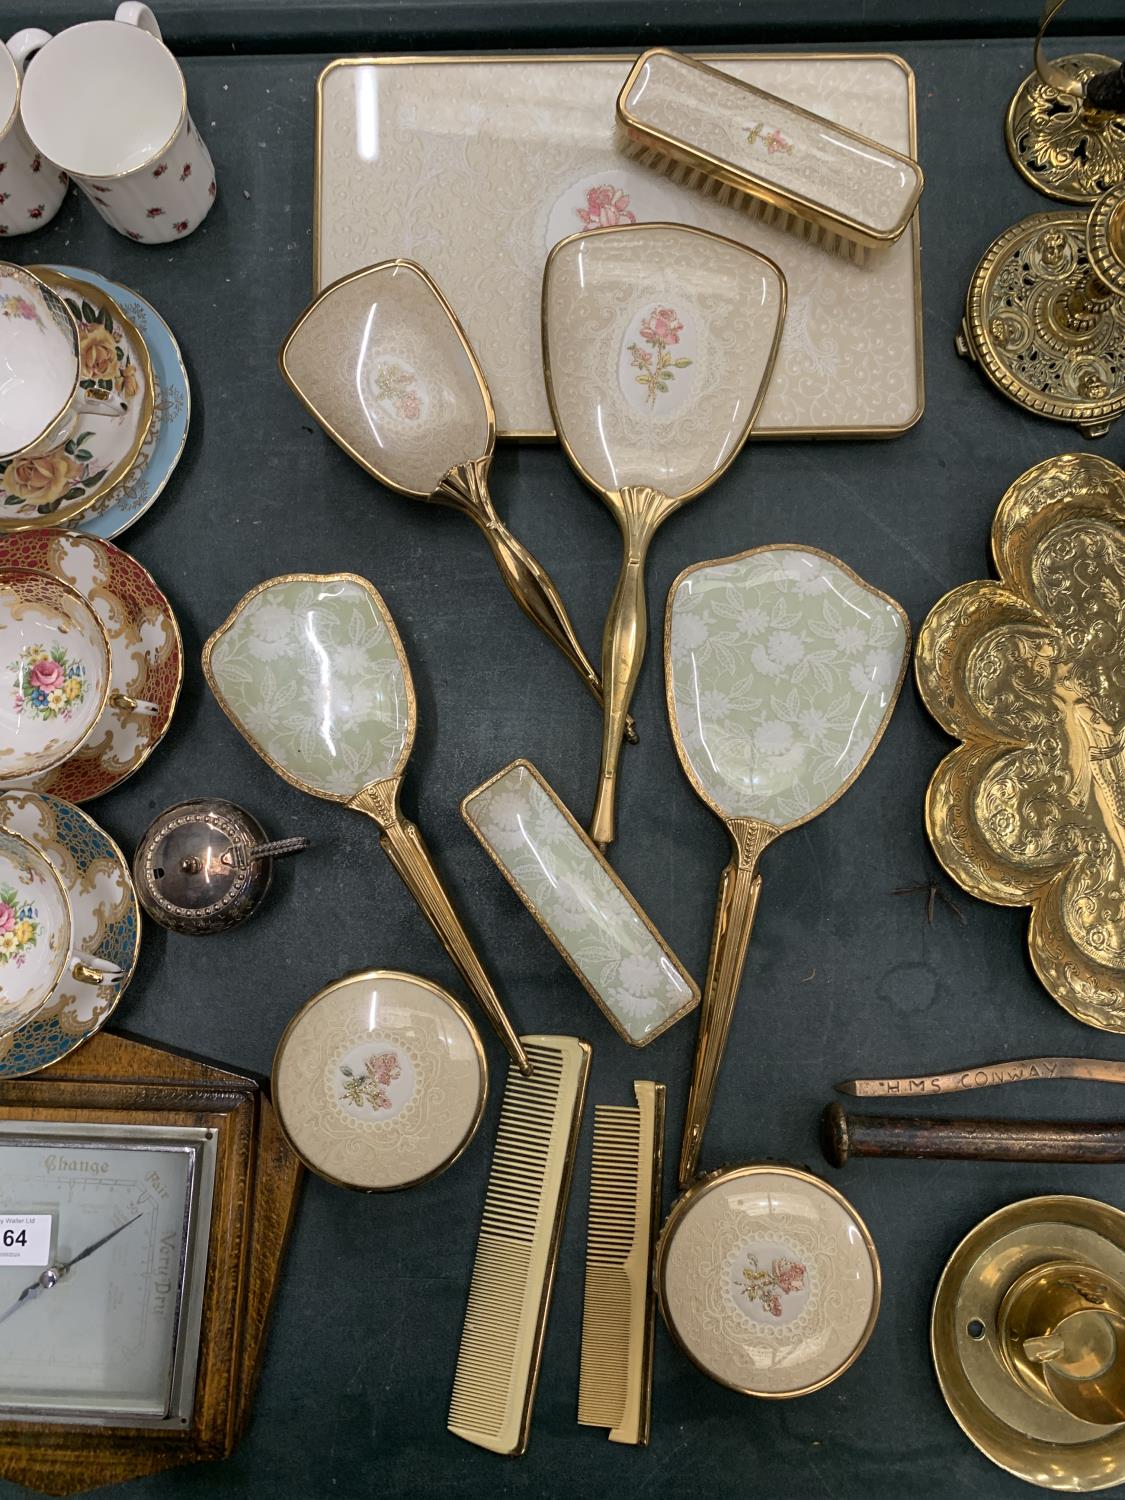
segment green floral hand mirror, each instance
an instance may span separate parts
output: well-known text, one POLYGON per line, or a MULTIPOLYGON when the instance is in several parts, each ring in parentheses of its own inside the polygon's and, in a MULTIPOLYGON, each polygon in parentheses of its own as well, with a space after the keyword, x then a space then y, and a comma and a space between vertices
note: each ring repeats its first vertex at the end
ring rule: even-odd
POLYGON ((809 821, 840 797, 862 771, 889 722, 903 680, 910 649, 910 624, 899 603, 867 584, 838 560, 813 549, 778 545, 692 566, 679 575, 669 593, 665 633, 666 692, 672 731, 681 764, 694 789, 727 826, 735 852, 721 879, 680 1158, 679 1185, 685 1188, 695 1174, 762 885, 757 863, 764 849, 782 833, 809 821))
POLYGON ((602 846, 614 840, 617 766, 627 713, 643 661, 647 632, 644 568, 649 544, 663 520, 713 483, 729 466, 745 442, 769 382, 785 315, 786 283, 776 264, 745 246, 702 230, 670 224, 641 224, 590 231, 563 240, 549 253, 542 302, 544 361, 549 401, 561 443, 580 476, 601 495, 619 524, 624 546, 623 564, 605 625, 601 655, 605 698, 600 775, 589 834, 602 846))
POLYGON ((399 809, 399 793, 416 728, 416 706, 409 666, 393 621, 381 596, 367 580, 352 574, 294 574, 268 580, 247 594, 203 647, 203 666, 208 684, 224 711, 248 742, 277 773, 298 789, 363 812, 379 824, 383 849, 435 930, 519 1068, 530 1071, 525 1051, 443 887, 421 835, 399 809))
POLYGON ((488 481, 495 439, 495 414, 484 374, 457 318, 433 279, 415 262, 394 259, 348 275, 324 290, 299 318, 282 347, 279 363, 287 383, 324 430, 370 474, 400 494, 449 505, 472 519, 487 539, 504 582, 520 607, 566 657, 598 702, 602 703, 602 683, 582 647, 558 589, 546 570, 508 529, 494 507, 488 481))

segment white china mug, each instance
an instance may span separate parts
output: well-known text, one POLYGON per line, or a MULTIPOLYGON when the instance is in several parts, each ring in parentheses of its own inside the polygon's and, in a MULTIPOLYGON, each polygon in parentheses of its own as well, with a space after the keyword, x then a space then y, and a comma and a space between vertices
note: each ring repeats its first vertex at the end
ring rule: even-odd
POLYGON ((43 456, 71 438, 81 414, 95 414, 120 420, 126 404, 107 392, 81 388, 81 336, 77 321, 64 300, 55 291, 23 267, 0 260, 0 461, 43 456))
POLYGON ((165 45, 152 10, 137 0, 122 0, 112 21, 100 20, 68 27, 44 44, 26 70, 20 108, 24 129, 41 154, 73 179, 109 225, 138 243, 167 243, 191 233, 207 215, 217 190, 210 156, 188 113, 185 80, 179 64, 165 45))
POLYGON ((22 783, 45 774, 68 760, 91 738, 106 709, 152 717, 159 711, 156 705, 112 689, 112 650, 106 630, 90 602, 79 591, 52 574, 14 567, 0 570, 0 661, 10 666, 10 678, 0 695, 0 784, 22 783))
POLYGON ((62 204, 69 183, 66 174, 44 159, 28 138, 20 118, 20 99, 23 71, 29 56, 51 38, 49 32, 27 27, 10 38, 6 45, 0 43, 0 237, 13 237, 34 231, 50 222, 62 204))
POLYGON ((60 981, 66 977, 91 985, 114 983, 123 976, 120 967, 73 949, 73 912, 65 886, 51 863, 34 843, 13 831, 0 828, 0 1036, 6 1035, 32 1018, 47 1004, 60 981))

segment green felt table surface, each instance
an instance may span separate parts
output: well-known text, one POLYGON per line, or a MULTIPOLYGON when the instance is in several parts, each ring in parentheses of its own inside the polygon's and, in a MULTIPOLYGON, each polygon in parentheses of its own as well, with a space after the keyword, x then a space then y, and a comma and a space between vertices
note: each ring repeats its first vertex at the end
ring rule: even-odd
MULTIPOLYGON (((308 835, 312 849, 282 866, 264 911, 235 934, 193 941, 146 925, 139 968, 117 1018, 127 1031, 265 1076, 285 1021, 312 992, 346 971, 371 965, 416 970, 462 992, 457 976, 388 864, 367 821, 287 787, 240 740, 204 686, 199 647, 246 589, 277 572, 350 569, 370 576, 393 609, 413 667, 421 720, 405 797, 524 1030, 576 1032, 594 1043, 590 1101, 626 1103, 634 1076, 668 1083, 669 1195, 695 1030, 689 1019, 640 1054, 623 1046, 493 868, 456 811, 462 796, 518 754, 536 763, 581 819, 590 805, 600 724, 592 701, 508 599, 485 546, 462 518, 384 493, 307 420, 276 371, 278 345, 310 295, 314 82, 333 54, 391 46, 467 47, 499 40, 567 46, 674 39, 740 47, 785 43, 787 6, 417 4, 309 7, 242 3, 162 7, 171 39, 182 38, 192 111, 214 154, 220 190, 212 215, 186 243, 149 249, 117 237, 75 192, 50 228, 6 247, 15 258, 92 266, 147 295, 180 337, 193 383, 193 423, 184 460, 160 501, 122 539, 169 593, 183 627, 189 671, 169 737, 140 774, 89 809, 130 851, 156 812, 189 796, 218 794, 248 807, 274 836, 308 835)), ((658 1329, 651 1447, 623 1450, 575 1423, 591 1123, 584 1125, 528 1455, 506 1462, 447 1435, 446 1413, 500 1094, 502 1051, 487 1034, 493 1093, 479 1138, 447 1175, 402 1195, 361 1197, 310 1179, 299 1210, 249 1431, 228 1463, 168 1472, 120 1490, 139 1500, 194 1496, 364 1500, 384 1496, 648 1496, 1017 1497, 1026 1489, 979 1456, 946 1412, 929 1363, 928 1314, 935 1279, 957 1240, 985 1214, 1019 1197, 1061 1190, 1125 1202, 1118 1168, 859 1161, 834 1178, 868 1221, 883 1260, 885 1299, 871 1344, 845 1378, 799 1402, 752 1402, 705 1379, 658 1329)), ((714 489, 662 528, 651 554, 650 597, 658 616, 671 579, 688 563, 768 542, 797 541, 828 550, 903 603, 916 627, 945 590, 987 573, 990 518, 1008 483, 1037 460, 1085 446, 1074 430, 1035 419, 1001 400, 952 347, 968 277, 990 239, 1016 218, 1049 207, 1010 167, 1000 128, 1009 97, 1029 65, 1032 2, 917 7, 823 2, 800 7, 811 39, 898 49, 917 72, 927 399, 922 422, 895 441, 752 445, 714 489)), ((834 1081, 861 1072, 916 1072, 1039 1052, 1125 1056, 1125 1039, 1086 1030, 1049 1000, 1025 956, 1026 912, 986 906, 942 883, 963 916, 893 891, 936 875, 922 826, 923 790, 949 742, 926 714, 909 679, 885 739, 859 782, 833 809, 767 851, 760 911, 703 1156, 705 1168, 770 1156, 824 1171, 815 1128, 834 1081)), ((680 774, 666 724, 659 650, 651 649, 634 706, 642 742, 625 753, 615 865, 688 968, 702 978, 726 835, 680 774)), ((513 528, 552 570, 586 642, 596 643, 619 563, 614 523, 553 446, 504 446, 496 456, 494 490, 513 528)), ((1108 1117, 1123 1109, 1111 1087, 1055 1083, 932 1103, 933 1112, 1108 1117)), ((82 6, 3 4, 0 30, 79 19, 82 6)), ((1076 3, 1075 24, 1119 14, 1113 3, 1076 3)), ((1121 37, 1055 43, 1120 53, 1121 37)), ((1123 427, 1095 446, 1121 462, 1123 427)))

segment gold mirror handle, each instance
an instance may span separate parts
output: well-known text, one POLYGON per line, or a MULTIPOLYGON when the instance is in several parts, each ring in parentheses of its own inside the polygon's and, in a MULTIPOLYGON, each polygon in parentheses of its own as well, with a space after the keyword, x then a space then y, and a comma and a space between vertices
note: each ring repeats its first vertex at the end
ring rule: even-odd
POLYGON ((603 637, 602 656, 605 701, 599 782, 589 832, 593 841, 602 848, 615 839, 616 778, 627 710, 635 689, 645 654, 647 631, 644 569, 648 542, 646 537, 640 547, 627 546, 625 559, 607 616, 603 637))
MULTIPOLYGON (((498 518, 495 523, 483 528, 505 584, 523 611, 568 659, 595 699, 604 710, 603 686, 597 672, 582 647, 558 589, 547 571, 498 518)), ((632 716, 626 715, 624 735, 633 743, 638 742, 632 716)))
POLYGON ((619 523, 624 545, 624 560, 607 616, 603 634, 601 666, 605 701, 599 783, 589 830, 591 839, 602 848, 615 839, 615 805, 617 769, 626 718, 644 658, 647 641, 647 617, 644 568, 650 543, 661 522, 682 502, 648 486, 628 486, 603 496, 619 523))
POLYGON ((380 844, 394 868, 438 936, 469 989, 474 994, 514 1062, 525 1075, 532 1071, 525 1049, 478 958, 473 945, 449 899, 419 829, 402 814, 398 806, 399 783, 397 779, 367 787, 349 805, 371 816, 381 826, 380 844))
MULTIPOLYGON (((528 618, 558 647, 580 676, 600 706, 604 706, 601 680, 581 645, 560 594, 546 569, 510 532, 495 509, 487 483, 492 457, 490 453, 472 461, 453 466, 442 478, 432 497, 456 509, 474 521, 485 535, 507 588, 528 618)), ((626 726, 626 735, 634 744, 638 736, 630 718, 626 726)))
POLYGON ((418 827, 400 814, 397 819, 383 829, 380 842, 390 861, 439 937, 465 982, 474 994, 513 1060, 524 1074, 530 1073, 531 1067, 525 1050, 476 954, 474 947, 448 897, 418 827))
POLYGON ((718 1076, 738 994, 761 888, 761 877, 756 869, 761 852, 777 833, 770 826, 739 818, 729 825, 736 852, 721 876, 706 980, 701 1001, 700 1018, 682 1138, 678 1181, 681 1190, 687 1187, 697 1173, 703 1135, 712 1106, 718 1076))

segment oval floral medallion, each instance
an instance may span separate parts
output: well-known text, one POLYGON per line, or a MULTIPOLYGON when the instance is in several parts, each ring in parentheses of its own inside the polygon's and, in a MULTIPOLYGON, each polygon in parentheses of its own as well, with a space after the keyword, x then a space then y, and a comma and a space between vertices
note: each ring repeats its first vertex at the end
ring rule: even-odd
POLYGON ((697 364, 697 341, 694 318, 690 312, 654 298, 644 303, 627 325, 618 361, 618 380, 627 400, 636 411, 664 420, 677 413, 686 403, 692 391, 697 364))
POLYGON ((367 1123, 392 1121, 413 1101, 416 1085, 416 1075, 413 1063, 405 1049, 378 1035, 372 1035, 362 1043, 347 1050, 334 1065, 329 1086, 335 1088, 337 1100, 346 1113, 367 1123))
POLYGON ((424 426, 428 404, 425 386, 414 369, 405 361, 395 358, 384 358, 364 368, 367 401, 378 407, 380 414, 395 426, 410 430, 424 426))
POLYGON ((800 1316, 809 1300, 811 1289, 809 1269, 793 1246, 776 1241, 753 1240, 741 1247, 732 1260, 730 1288, 732 1300, 739 1311, 756 1323, 766 1326, 784 1326, 800 1316))

